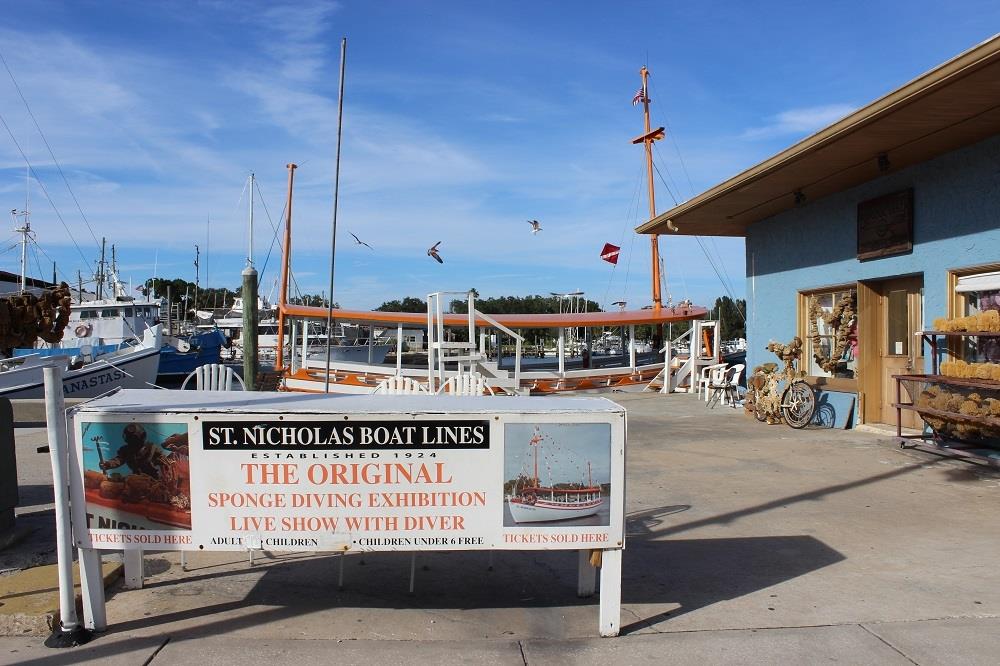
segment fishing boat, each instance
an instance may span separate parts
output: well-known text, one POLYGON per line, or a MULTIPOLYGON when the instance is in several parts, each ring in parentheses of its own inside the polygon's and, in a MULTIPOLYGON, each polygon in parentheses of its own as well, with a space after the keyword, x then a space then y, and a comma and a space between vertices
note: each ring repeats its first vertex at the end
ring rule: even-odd
POLYGON ((597 514, 604 502, 601 486, 593 484, 589 462, 587 484, 568 482, 546 486, 541 485, 538 470, 538 457, 545 437, 536 429, 528 444, 533 451, 534 471, 531 479, 507 498, 508 508, 513 519, 518 523, 559 521, 580 518, 597 514))
MULTIPOLYGON (((133 345, 143 337, 144 333, 161 322, 161 309, 164 303, 162 298, 147 296, 136 298, 127 293, 112 271, 111 289, 113 295, 109 298, 98 298, 72 304, 69 321, 62 342, 51 346, 64 355, 78 356, 81 348, 88 347, 93 350, 105 352, 133 345)), ((173 335, 163 332, 157 374, 165 377, 186 375, 201 365, 220 362, 222 349, 229 344, 227 338, 213 326, 187 335, 173 335)))
POLYGON ((69 349, 62 348, 37 350, 30 354, 17 356, 0 361, 0 397, 15 399, 44 398, 43 368, 58 366, 63 369, 63 390, 65 397, 78 398, 95 397, 117 388, 149 388, 156 380, 162 337, 162 326, 156 325, 144 332, 140 342, 136 345, 113 348, 105 352, 86 345, 69 349))

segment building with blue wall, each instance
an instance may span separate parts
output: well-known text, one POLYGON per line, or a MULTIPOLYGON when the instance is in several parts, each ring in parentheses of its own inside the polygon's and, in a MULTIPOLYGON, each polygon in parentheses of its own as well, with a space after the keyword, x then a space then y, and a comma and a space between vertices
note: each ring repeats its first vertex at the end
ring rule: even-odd
MULTIPOLYGON (((744 236, 746 240, 748 368, 778 360, 765 348, 769 341, 787 342, 797 335, 803 342, 802 368, 815 388, 828 424, 843 427, 859 423, 895 423, 895 374, 929 371, 933 359, 917 332, 931 328, 934 318, 960 316, 984 308, 995 290, 1000 308, 1000 37, 996 37, 966 52, 791 147, 639 227, 641 233, 744 236), (977 280, 979 292, 961 287, 977 280)), ((904 425, 919 427, 915 414, 904 425)))

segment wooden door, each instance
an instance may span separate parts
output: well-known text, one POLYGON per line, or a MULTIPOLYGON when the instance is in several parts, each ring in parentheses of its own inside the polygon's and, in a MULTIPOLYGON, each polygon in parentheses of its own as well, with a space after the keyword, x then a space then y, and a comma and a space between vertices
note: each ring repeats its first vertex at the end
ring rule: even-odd
MULTIPOLYGON (((922 277, 913 277, 884 281, 879 284, 879 321, 880 348, 879 357, 881 384, 881 419, 883 423, 896 424, 896 410, 892 406, 896 399, 896 383, 892 376, 899 374, 918 374, 924 371, 922 343, 915 333, 923 328, 922 295, 922 277)), ((921 420, 915 412, 907 410, 902 412, 902 427, 921 428, 921 420)), ((908 396, 904 390, 902 400, 907 402, 908 396)))

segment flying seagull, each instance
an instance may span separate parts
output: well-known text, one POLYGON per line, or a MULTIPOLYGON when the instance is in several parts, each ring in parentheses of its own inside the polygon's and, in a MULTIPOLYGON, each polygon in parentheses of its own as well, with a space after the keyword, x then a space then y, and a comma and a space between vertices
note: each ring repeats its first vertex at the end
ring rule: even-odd
POLYGON ((541 227, 539 221, 535 220, 528 220, 528 222, 532 227, 532 233, 535 234, 543 229, 541 227))
POLYGON ((349 232, 349 233, 354 239, 357 245, 363 245, 373 250, 372 246, 371 246, 367 243, 359 239, 353 232, 349 232))
POLYGON ((444 263, 442 258, 440 256, 437 249, 441 242, 440 240, 427 250, 427 255, 432 257, 439 263, 444 263))

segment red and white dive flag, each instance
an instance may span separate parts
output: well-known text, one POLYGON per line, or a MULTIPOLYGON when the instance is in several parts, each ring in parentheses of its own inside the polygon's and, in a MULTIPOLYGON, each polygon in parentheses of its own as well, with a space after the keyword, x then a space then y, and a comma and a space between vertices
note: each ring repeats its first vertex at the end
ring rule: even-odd
POLYGON ((607 243, 606 243, 603 248, 600 255, 603 260, 616 265, 618 261, 620 251, 620 247, 607 243))

